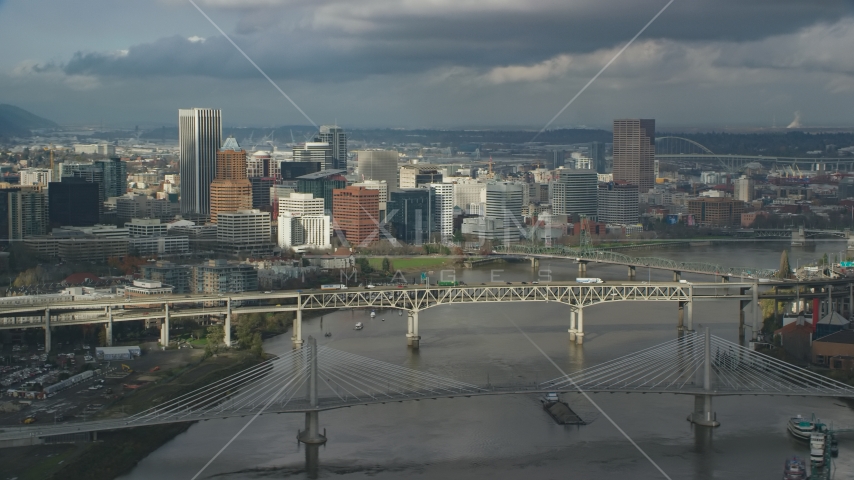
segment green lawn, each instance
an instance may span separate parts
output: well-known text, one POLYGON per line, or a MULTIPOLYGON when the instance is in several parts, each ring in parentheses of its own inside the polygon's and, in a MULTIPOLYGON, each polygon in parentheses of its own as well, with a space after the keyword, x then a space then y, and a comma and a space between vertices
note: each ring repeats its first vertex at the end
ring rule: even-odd
MULTIPOLYGON (((401 270, 424 269, 443 265, 452 260, 447 257, 419 256, 418 257, 400 258, 388 257, 392 265, 395 270, 401 270)), ((374 257, 369 259, 369 263, 371 267, 380 270, 382 267, 383 257, 374 257)))

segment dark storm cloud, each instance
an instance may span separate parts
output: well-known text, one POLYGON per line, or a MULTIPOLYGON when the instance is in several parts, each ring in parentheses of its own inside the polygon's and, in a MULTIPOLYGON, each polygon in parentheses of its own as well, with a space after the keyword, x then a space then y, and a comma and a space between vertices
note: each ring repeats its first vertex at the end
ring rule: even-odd
MULTIPOLYGON (((586 53, 618 45, 630 38, 665 3, 661 1, 590 0, 536 4, 522 8, 510 8, 497 2, 486 2, 466 9, 438 2, 430 7, 413 7, 386 0, 366 0, 362 2, 321 2, 316 5, 288 2, 278 5, 272 0, 250 9, 235 1, 231 6, 242 9, 234 38, 272 77, 318 81, 347 81, 373 75, 423 72, 439 67, 463 67, 483 70, 504 65, 539 63, 560 54, 586 53)), ((643 37, 691 42, 756 40, 796 31, 805 27, 854 15, 851 0, 677 0, 643 37)), ((130 47, 126 53, 78 52, 64 67, 65 73, 101 76, 151 76, 200 75, 221 78, 256 77, 256 73, 223 37, 213 36, 200 43, 176 36, 130 47)), ((217 7, 230 7, 229 0, 217 0, 206 7, 216 19, 217 7)))

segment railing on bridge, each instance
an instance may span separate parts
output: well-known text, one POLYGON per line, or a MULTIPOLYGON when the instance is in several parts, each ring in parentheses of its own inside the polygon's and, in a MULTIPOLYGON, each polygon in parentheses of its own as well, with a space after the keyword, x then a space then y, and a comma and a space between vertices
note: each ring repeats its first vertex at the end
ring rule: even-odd
POLYGON ((727 267, 722 265, 705 262, 679 262, 669 259, 654 257, 633 257, 612 251, 584 249, 564 246, 542 246, 525 244, 501 245, 495 250, 499 253, 512 254, 554 256, 579 259, 587 261, 611 263, 639 267, 645 267, 675 271, 755 279, 773 278, 778 271, 770 269, 744 267, 727 267))

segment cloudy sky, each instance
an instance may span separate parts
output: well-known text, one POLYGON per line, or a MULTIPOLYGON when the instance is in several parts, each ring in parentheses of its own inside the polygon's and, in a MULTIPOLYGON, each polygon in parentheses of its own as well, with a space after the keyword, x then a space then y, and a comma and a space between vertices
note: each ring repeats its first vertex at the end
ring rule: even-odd
MULTIPOLYGON (((506 126, 543 127, 669 0, 195 0, 199 7, 318 124, 336 121, 344 127, 411 127, 506 126)), ((798 112, 803 126, 852 126, 854 96, 854 0, 677 0, 556 120, 554 127, 575 125, 606 126, 616 117, 651 117, 664 126, 786 126, 798 112)), ((222 108, 225 123, 250 127, 309 123, 188 0, 0 0, 0 103, 12 103, 64 124, 175 125, 178 107, 222 108)))

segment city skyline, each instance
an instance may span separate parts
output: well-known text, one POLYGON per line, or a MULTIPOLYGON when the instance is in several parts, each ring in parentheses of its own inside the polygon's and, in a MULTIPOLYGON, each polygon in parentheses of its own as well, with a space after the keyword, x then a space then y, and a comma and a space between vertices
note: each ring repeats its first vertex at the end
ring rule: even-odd
MULTIPOLYGON (((539 128, 666 3, 626 5, 579 0, 566 4, 539 3, 522 7, 495 1, 472 4, 387 5, 371 0, 358 7, 336 0, 319 5, 299 2, 206 0, 197 3, 316 123, 338 123, 346 128, 398 126, 402 127, 507 126, 539 128)), ((786 0, 767 10, 765 0, 721 3, 705 1, 672 4, 552 126, 605 127, 612 118, 657 117, 661 126, 848 126, 845 112, 852 108, 849 48, 854 32, 854 10, 848 2, 833 0, 816 5, 786 0)), ((190 3, 168 0, 144 5, 120 6, 99 0, 89 0, 70 7, 57 2, 47 6, 0 0, 0 40, 17 47, 0 59, 0 89, 8 94, 0 102, 14 104, 66 125, 174 125, 173 108, 182 105, 211 105, 228 112, 233 125, 260 126, 308 123, 190 3), (97 35, 83 34, 70 27, 75 20, 100 22, 97 35), (133 31, 119 27, 129 16, 150 27, 133 31), (52 26, 51 35, 30 35, 33 27, 52 26), (22 36, 33 39, 20 46, 22 36)))

